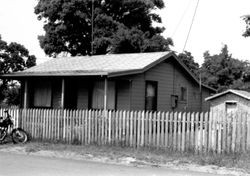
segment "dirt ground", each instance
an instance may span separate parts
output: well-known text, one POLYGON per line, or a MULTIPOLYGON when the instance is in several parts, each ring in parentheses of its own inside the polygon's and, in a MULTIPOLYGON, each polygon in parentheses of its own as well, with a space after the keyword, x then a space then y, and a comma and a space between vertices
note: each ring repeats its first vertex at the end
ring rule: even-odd
POLYGON ((173 169, 194 171, 198 171, 217 174, 221 174, 240 175, 250 175, 250 156, 247 154, 221 155, 213 154, 206 155, 204 154, 197 155, 191 152, 185 153, 178 153, 171 151, 148 149, 138 149, 118 147, 102 146, 97 146, 93 145, 85 146, 74 145, 54 143, 31 142, 21 145, 15 145, 10 142, 6 142, 8 143, 0 144, 0 152, 9 152, 22 154, 29 155, 35 155, 59 158, 66 158, 78 160, 87 160, 115 164, 131 165, 137 167, 141 167, 149 165, 153 167, 167 167, 173 169))

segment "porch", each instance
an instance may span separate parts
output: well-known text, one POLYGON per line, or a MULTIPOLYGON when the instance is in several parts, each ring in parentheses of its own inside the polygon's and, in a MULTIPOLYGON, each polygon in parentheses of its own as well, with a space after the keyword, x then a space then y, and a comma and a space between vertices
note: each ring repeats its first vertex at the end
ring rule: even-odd
POLYGON ((132 82, 131 80, 121 79, 102 77, 95 77, 56 77, 50 78, 46 77, 42 78, 30 78, 22 81, 23 108, 34 108, 57 109, 92 109, 113 110, 117 109, 124 110, 131 110, 131 86, 132 82))

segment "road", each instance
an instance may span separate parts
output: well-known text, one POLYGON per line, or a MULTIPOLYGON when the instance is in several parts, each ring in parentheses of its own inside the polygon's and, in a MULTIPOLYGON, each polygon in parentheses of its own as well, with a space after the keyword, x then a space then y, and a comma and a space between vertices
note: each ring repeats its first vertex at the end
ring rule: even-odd
POLYGON ((86 161, 80 160, 76 160, 57 158, 29 155, 17 154, 4 152, 0 152, 0 176, 48 176, 78 176, 82 175, 87 176, 117 176, 115 175, 124 176, 141 176, 139 175, 148 176, 185 176, 213 176, 216 174, 211 174, 198 172, 186 171, 179 171, 171 169, 163 168, 157 168, 148 166, 142 167, 136 167, 123 165, 109 164, 97 162, 86 161))

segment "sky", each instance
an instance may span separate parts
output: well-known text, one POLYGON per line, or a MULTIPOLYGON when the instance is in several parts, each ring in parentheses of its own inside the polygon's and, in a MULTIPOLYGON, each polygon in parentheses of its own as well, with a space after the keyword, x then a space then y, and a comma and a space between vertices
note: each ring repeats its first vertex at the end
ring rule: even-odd
MULTIPOLYGON (((246 38, 242 36, 245 28, 245 24, 241 17, 243 15, 250 14, 250 0, 200 0, 198 8, 187 44, 185 50, 191 52, 196 62, 202 64, 204 60, 203 55, 204 51, 208 51, 212 54, 218 54, 225 43, 228 45, 229 52, 236 58, 250 61, 250 37, 246 38)), ((34 13, 34 8, 38 0, 0 0, 0 34, 3 40, 10 42, 16 42, 23 45, 33 54, 38 58, 38 64, 48 60, 40 46, 37 36, 44 34, 42 22, 37 20, 37 17, 34 13)), ((162 18, 162 25, 167 29, 163 32, 164 37, 170 37, 174 40, 174 45, 171 49, 177 52, 182 52, 191 22, 195 7, 198 0, 164 0, 166 7, 158 12, 162 18)))

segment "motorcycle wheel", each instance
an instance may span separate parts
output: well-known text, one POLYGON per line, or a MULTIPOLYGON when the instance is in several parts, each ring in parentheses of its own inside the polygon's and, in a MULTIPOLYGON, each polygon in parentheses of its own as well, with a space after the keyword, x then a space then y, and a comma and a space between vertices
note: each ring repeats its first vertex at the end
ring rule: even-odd
POLYGON ((23 129, 19 128, 15 128, 17 129, 13 129, 12 134, 11 133, 13 143, 17 144, 18 143, 23 143, 27 142, 28 138, 27 134, 26 133, 23 129))
POLYGON ((2 129, 0 129, 0 142, 1 142, 5 139, 6 135, 6 131, 2 129))

